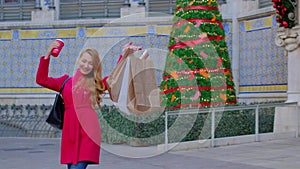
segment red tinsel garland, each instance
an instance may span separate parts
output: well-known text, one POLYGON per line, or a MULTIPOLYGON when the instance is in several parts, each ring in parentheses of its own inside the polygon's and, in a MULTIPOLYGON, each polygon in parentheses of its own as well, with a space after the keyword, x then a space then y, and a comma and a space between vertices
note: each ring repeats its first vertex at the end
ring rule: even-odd
POLYGON ((191 23, 195 22, 196 23, 215 23, 219 24, 222 29, 224 29, 224 28, 221 21, 216 20, 204 19, 194 18, 190 18, 192 19, 181 20, 176 23, 174 23, 174 26, 181 26, 183 24, 188 22, 191 23))
POLYGON ((218 35, 220 36, 211 36, 207 38, 204 38, 202 37, 198 39, 185 41, 184 42, 180 42, 176 44, 169 46, 169 50, 171 50, 179 48, 189 47, 193 47, 198 44, 204 43, 205 42, 214 40, 219 41, 224 39, 224 36, 218 35))
POLYGON ((177 87, 170 89, 159 92, 162 94, 166 94, 182 89, 191 89, 206 90, 221 90, 230 89, 234 89, 234 86, 221 86, 217 87, 205 86, 181 86, 177 87))
MULTIPOLYGON (((199 69, 192 70, 186 71, 176 72, 176 74, 180 75, 184 75, 199 74, 201 72, 205 71, 209 73, 223 73, 230 72, 230 69, 224 68, 201 68, 199 69)), ((166 75, 168 76, 164 76, 163 79, 167 79, 171 78, 171 75, 166 75)))
POLYGON ((187 6, 183 8, 182 7, 178 7, 177 9, 178 11, 183 10, 216 10, 217 12, 218 8, 219 7, 213 6, 214 7, 206 6, 187 6))

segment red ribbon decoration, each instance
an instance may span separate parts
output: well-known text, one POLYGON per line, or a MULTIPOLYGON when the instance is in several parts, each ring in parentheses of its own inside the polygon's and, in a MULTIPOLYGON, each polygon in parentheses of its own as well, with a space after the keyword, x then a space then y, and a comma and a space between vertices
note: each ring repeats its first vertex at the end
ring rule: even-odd
POLYGON ((179 48, 183 48, 188 46, 189 47, 194 47, 195 45, 203 43, 209 41, 214 40, 219 41, 225 38, 223 37, 225 36, 211 36, 207 38, 201 38, 194 40, 190 40, 182 42, 180 42, 171 46, 169 46, 169 50, 171 50, 179 48))
POLYGON ((162 94, 166 94, 177 91, 178 90, 180 90, 186 88, 194 89, 203 90, 220 90, 225 89, 223 90, 228 89, 234 89, 234 86, 222 86, 218 87, 202 86, 181 86, 177 87, 170 89, 159 92, 162 94))
MULTIPOLYGON (((203 70, 207 70, 205 69, 196 70, 192 71, 188 71, 176 72, 177 75, 191 75, 200 74, 200 73, 204 71, 205 72, 212 73, 225 73, 229 71, 229 69, 228 69, 222 68, 224 69, 210 69, 206 71, 203 70)), ((167 75, 162 78, 165 80, 166 80, 172 77, 171 75, 167 75)))
MULTIPOLYGON (((201 68, 199 69, 187 71, 175 72, 179 75, 184 75, 197 74, 201 72, 206 71, 209 73, 225 73, 230 71, 230 69, 224 68, 219 69, 221 68, 214 69, 216 68, 201 68)), ((167 79, 171 77, 171 75, 168 75, 163 77, 165 79, 167 79)))
POLYGON ((174 26, 180 26, 185 23, 190 22, 190 23, 194 22, 207 23, 216 23, 220 25, 222 29, 223 27, 222 22, 217 20, 215 21, 213 21, 209 19, 204 19, 194 18, 190 18, 192 19, 188 19, 184 20, 186 19, 181 20, 176 23, 174 23, 174 26))
POLYGON ((218 7, 214 6, 215 7, 203 6, 187 6, 183 8, 182 7, 178 7, 177 9, 178 11, 183 10, 218 10, 218 7))

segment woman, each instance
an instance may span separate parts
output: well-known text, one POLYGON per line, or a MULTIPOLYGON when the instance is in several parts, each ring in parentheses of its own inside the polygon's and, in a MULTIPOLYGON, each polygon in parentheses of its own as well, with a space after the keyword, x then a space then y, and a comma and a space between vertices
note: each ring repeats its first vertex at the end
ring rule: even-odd
MULTIPOLYGON (((101 79, 102 75, 102 68, 98 52, 94 49, 88 48, 82 51, 77 62, 78 67, 74 76, 71 77, 66 83, 62 93, 65 105, 64 124, 62 131, 61 150, 61 164, 67 164, 68 169, 86 169, 88 164, 99 164, 101 136, 101 130, 97 114, 95 110, 96 106, 100 106, 101 97, 100 96, 106 89, 106 84, 105 80, 101 79)), ((57 48, 59 44, 55 41, 51 43, 51 44, 46 54, 40 58, 40 61, 36 77, 37 84, 56 91, 59 91, 64 81, 68 76, 67 74, 57 78, 49 77, 48 75, 50 59, 50 55, 53 48, 57 48)))

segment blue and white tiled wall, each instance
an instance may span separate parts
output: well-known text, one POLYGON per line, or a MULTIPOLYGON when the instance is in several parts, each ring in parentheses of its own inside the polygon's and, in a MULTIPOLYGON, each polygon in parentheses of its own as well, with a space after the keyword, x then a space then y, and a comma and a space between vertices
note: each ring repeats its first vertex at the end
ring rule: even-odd
POLYGON ((8 30, 0 30, 0 46, 1 52, 0 57, 2 61, 0 68, 0 94, 4 95, 25 94, 30 94, 51 93, 52 91, 42 88, 35 83, 35 77, 39 61, 39 57, 43 55, 46 51, 50 42, 57 38, 61 39, 66 43, 59 56, 51 59, 50 68, 50 76, 57 77, 66 73, 72 75, 76 67, 75 64, 81 50, 86 47, 93 47, 97 49, 102 59, 103 68, 103 75, 105 76, 109 74, 115 65, 121 52, 123 46, 131 40, 136 45, 143 46, 143 49, 148 49, 151 55, 151 59, 155 62, 158 69, 162 70, 164 66, 163 61, 166 56, 169 32, 171 25, 141 25, 143 26, 105 27, 83 27, 48 29, 39 28, 8 30))
MULTIPOLYGON (((57 38, 65 40, 65 45, 59 57, 51 59, 50 72, 50 76, 59 76, 66 73, 73 74, 75 67, 75 63, 81 50, 86 47, 93 47, 97 49, 102 57, 103 71, 104 76, 109 74, 116 62, 121 52, 122 46, 130 41, 150 51, 150 56, 158 70, 163 70, 165 57, 168 51, 167 48, 171 26, 170 24, 157 24, 153 25, 112 26, 104 27, 86 27, 38 28, 0 29, 0 57, 2 61, 0 63, 0 95, 6 95, 23 94, 28 95, 46 93, 53 92, 42 88, 35 83, 35 75, 38 67, 39 57, 45 53, 50 42, 57 38)), ((239 74, 240 94, 247 93, 286 92, 287 80, 287 61, 282 48, 277 47, 274 42, 277 27, 274 16, 268 16, 250 20, 240 21, 240 35, 239 74)), ((230 56, 232 56, 232 24, 228 22, 223 23, 226 35, 226 40, 230 56)))
POLYGON ((253 19, 240 22, 240 40, 239 44, 240 48, 239 59, 239 77, 240 81, 239 92, 240 94, 255 93, 285 93, 287 89, 287 58, 284 53, 284 49, 276 46, 275 41, 277 26, 276 20, 274 15, 253 19))

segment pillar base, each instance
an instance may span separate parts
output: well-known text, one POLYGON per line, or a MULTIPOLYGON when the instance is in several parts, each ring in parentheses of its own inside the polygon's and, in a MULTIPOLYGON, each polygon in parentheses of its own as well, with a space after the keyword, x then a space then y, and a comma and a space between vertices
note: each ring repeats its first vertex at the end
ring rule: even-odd
MULTIPOLYGON (((275 110, 274 129, 274 133, 281 133, 290 132, 294 132, 296 133, 297 126, 299 123, 299 118, 296 111, 296 107, 276 107, 275 110)), ((299 130, 300 129, 298 125, 298 132, 299 130)))

